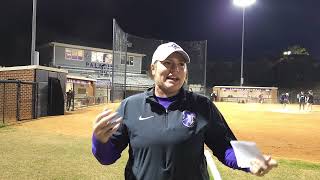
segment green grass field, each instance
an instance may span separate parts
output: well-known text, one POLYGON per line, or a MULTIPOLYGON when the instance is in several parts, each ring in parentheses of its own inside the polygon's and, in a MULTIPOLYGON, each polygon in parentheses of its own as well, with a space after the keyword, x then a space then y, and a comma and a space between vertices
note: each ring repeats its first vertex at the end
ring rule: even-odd
MULTIPOLYGON (((108 166, 100 165, 95 159, 91 153, 91 123, 93 119, 91 116, 101 111, 104 107, 93 107, 64 116, 50 117, 11 126, 5 126, 0 128, 0 179, 8 180, 13 179, 98 179, 119 180, 124 179, 123 173, 125 164, 127 159, 127 154, 126 150, 122 153, 122 157, 114 165, 108 166), (88 116, 83 115, 88 114, 88 116)), ((231 170, 217 161, 216 164, 223 179, 238 179, 276 179, 291 180, 299 179, 315 180, 320 178, 320 163, 301 160, 295 160, 285 157, 278 157, 279 166, 264 177, 256 177, 237 170, 231 170)), ((313 151, 319 153, 318 148, 313 151)))

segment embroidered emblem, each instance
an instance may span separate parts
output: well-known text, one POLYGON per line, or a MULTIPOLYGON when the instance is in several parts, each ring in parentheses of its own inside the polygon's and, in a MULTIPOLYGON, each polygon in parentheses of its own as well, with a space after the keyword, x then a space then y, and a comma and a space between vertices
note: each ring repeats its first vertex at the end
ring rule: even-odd
POLYGON ((169 47, 171 47, 175 49, 181 49, 181 47, 174 43, 170 44, 169 47))
POLYGON ((195 120, 196 116, 195 113, 194 113, 187 111, 183 111, 182 113, 183 115, 182 120, 182 124, 187 127, 193 127, 195 124, 195 120))
POLYGON ((143 117, 139 116, 139 120, 146 120, 154 117, 155 116, 143 117))

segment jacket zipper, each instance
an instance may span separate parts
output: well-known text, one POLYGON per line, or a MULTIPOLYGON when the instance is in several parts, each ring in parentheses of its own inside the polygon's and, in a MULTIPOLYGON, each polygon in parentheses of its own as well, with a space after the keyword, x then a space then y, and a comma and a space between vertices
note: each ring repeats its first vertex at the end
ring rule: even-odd
POLYGON ((165 128, 168 128, 168 109, 164 110, 166 111, 165 114, 165 128))
POLYGON ((164 124, 164 128, 167 128, 168 126, 168 111, 169 113, 168 108, 170 107, 166 108, 165 108, 157 102, 151 101, 156 104, 165 110, 165 115, 164 124))

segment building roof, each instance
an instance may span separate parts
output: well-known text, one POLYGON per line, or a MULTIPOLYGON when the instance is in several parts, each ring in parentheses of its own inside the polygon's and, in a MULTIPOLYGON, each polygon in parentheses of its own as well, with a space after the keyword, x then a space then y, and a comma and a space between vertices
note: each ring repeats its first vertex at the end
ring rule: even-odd
POLYGON ((55 68, 53 67, 49 67, 37 65, 30 65, 26 66, 21 66, 5 67, 0 67, 0 71, 8 71, 23 70, 34 69, 38 69, 50 71, 55 72, 68 73, 68 71, 64 69, 55 68))
POLYGON ((68 73, 67 78, 70 79, 74 79, 78 80, 91 81, 95 82, 98 80, 94 79, 81 76, 69 75, 68 73))
POLYGON ((276 87, 261 87, 247 86, 214 86, 214 88, 230 88, 245 89, 279 89, 276 87))
MULTIPOLYGON (((112 55, 113 51, 113 50, 98 48, 82 46, 69 44, 62 43, 56 42, 52 42, 48 44, 50 45, 64 47, 66 47, 78 49, 88 50, 102 52, 111 53, 112 55)), ((127 52, 127 55, 144 57, 145 56, 147 55, 143 54, 127 52)), ((115 53, 117 53, 116 51, 115 53)))

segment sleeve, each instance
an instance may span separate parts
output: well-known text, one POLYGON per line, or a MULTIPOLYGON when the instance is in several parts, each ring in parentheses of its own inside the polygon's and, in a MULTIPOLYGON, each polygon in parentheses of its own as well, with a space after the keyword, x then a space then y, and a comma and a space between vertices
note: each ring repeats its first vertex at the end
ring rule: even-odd
POLYGON ((222 162, 224 162, 226 150, 231 147, 230 141, 232 140, 236 140, 236 138, 226 122, 224 118, 220 112, 212 102, 208 102, 207 105, 208 109, 205 110, 209 113, 207 113, 208 124, 207 129, 205 135, 205 143, 212 151, 215 156, 222 162))
POLYGON ((127 130, 125 123, 126 116, 125 115, 125 107, 126 101, 123 101, 117 111, 119 114, 119 116, 123 117, 123 121, 119 128, 110 138, 106 143, 102 143, 98 141, 94 135, 92 137, 92 152, 95 157, 101 164, 106 165, 112 164, 118 159, 121 157, 121 152, 127 147, 129 140, 127 130))
POLYGON ((207 146, 211 149, 213 153, 219 160, 221 162, 225 165, 231 168, 241 170, 245 172, 250 172, 250 168, 242 168, 238 167, 237 162, 233 148, 231 146, 230 141, 233 140, 237 140, 235 136, 229 127, 223 116, 217 108, 212 102, 209 102, 208 126, 207 133, 206 131, 205 138, 205 142, 207 146))

